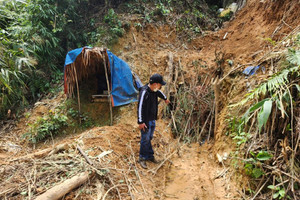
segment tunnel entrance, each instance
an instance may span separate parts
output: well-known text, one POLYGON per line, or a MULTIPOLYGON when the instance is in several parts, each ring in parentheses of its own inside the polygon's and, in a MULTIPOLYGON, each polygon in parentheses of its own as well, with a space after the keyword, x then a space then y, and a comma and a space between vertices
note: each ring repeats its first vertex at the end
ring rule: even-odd
MULTIPOLYGON (((191 74, 187 76, 181 67, 180 60, 173 59, 173 55, 169 54, 168 68, 166 78, 167 84, 165 92, 171 103, 168 105, 167 109, 164 113, 167 117, 171 118, 172 130, 174 137, 177 137, 183 140, 187 140, 190 142, 197 142, 201 144, 209 140, 214 137, 214 126, 215 120, 214 107, 214 93, 211 84, 212 73, 205 71, 201 72, 196 69, 195 70, 200 72, 191 74)), ((198 63, 195 68, 199 68, 200 64, 198 63)))

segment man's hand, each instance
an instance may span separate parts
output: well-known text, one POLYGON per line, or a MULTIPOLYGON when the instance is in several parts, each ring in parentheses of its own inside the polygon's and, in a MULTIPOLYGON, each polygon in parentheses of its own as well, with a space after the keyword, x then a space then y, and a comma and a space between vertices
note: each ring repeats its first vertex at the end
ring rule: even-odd
POLYGON ((165 103, 168 104, 171 102, 167 99, 166 101, 165 99, 165 103))
POLYGON ((141 124, 139 124, 139 129, 145 131, 146 128, 147 130, 147 127, 145 123, 141 124))

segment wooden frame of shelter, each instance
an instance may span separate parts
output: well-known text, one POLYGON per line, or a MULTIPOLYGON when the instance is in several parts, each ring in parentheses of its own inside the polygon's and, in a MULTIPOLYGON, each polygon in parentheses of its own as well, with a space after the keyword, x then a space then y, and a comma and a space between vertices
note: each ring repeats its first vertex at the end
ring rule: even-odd
POLYGON ((80 55, 78 55, 75 61, 69 65, 65 66, 65 92, 68 98, 71 98, 75 96, 74 93, 75 86, 76 86, 79 112, 80 114, 81 110, 80 102, 79 83, 84 79, 88 79, 91 74, 101 73, 105 74, 108 92, 108 95, 92 95, 93 98, 100 97, 107 97, 109 102, 110 112, 110 125, 112 125, 113 118, 112 109, 111 81, 109 81, 110 67, 107 51, 105 48, 93 47, 95 48, 83 48, 83 49, 80 55))

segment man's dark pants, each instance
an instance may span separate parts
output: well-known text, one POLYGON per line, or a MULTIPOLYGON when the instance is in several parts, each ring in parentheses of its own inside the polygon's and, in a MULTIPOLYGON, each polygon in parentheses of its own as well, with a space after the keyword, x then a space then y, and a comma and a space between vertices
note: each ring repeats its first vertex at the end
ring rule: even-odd
POLYGON ((141 134, 140 149, 140 154, 139 156, 141 160, 149 160, 154 158, 154 152, 152 147, 151 140, 152 140, 155 128, 155 120, 151 121, 149 121, 149 125, 145 131, 141 130, 141 134))

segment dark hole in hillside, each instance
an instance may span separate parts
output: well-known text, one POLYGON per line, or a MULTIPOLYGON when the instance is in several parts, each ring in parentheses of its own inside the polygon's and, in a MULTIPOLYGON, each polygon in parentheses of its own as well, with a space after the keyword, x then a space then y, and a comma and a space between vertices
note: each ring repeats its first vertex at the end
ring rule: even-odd
MULTIPOLYGON (((96 67, 92 65, 102 65, 93 73, 89 74, 86 78, 79 82, 79 92, 80 96, 81 114, 80 112, 81 123, 86 126, 91 127, 95 125, 101 126, 105 125, 109 125, 110 119, 110 109, 109 104, 108 97, 97 97, 93 98, 93 95, 108 95, 107 86, 107 82, 104 69, 104 65, 101 63, 92 63, 89 67, 96 67)), ((74 95, 76 103, 77 104, 78 99, 77 98, 77 89, 74 90, 74 95)), ((109 72, 108 77, 110 86, 111 85, 110 80, 111 80, 109 72)), ((79 105, 74 105, 75 108, 79 105)))
POLYGON ((177 88, 177 92, 170 92, 170 98, 169 96, 170 103, 166 112, 166 116, 170 118, 172 122, 172 130, 174 137, 179 137, 183 140, 194 142, 198 142, 201 144, 213 138, 214 132, 214 105, 213 107, 214 99, 212 89, 203 85, 198 85, 194 86, 190 85, 188 86, 182 85, 177 88))

